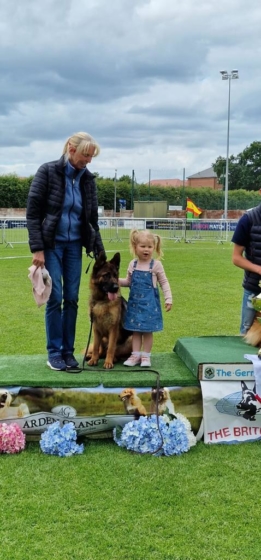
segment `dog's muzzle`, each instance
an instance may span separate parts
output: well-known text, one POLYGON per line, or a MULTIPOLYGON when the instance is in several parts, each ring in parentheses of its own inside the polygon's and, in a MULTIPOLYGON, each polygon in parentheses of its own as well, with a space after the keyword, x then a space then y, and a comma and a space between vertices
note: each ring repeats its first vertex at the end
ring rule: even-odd
POLYGON ((103 284, 102 288, 105 293, 116 293, 118 291, 119 287, 117 283, 107 283, 103 284))
POLYGON ((104 285, 103 283, 102 290, 108 295, 108 299, 111 301, 117 299, 117 294, 119 289, 119 285, 116 283, 105 283, 104 285))

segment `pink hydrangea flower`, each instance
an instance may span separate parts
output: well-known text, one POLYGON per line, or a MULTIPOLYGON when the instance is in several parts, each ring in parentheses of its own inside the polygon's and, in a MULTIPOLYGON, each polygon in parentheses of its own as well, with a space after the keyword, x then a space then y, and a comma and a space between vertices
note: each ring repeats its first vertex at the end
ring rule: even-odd
POLYGON ((25 447, 26 438, 19 425, 15 423, 9 423, 11 424, 4 423, 0 423, 0 453, 5 453, 10 454, 17 453, 23 450, 25 447))

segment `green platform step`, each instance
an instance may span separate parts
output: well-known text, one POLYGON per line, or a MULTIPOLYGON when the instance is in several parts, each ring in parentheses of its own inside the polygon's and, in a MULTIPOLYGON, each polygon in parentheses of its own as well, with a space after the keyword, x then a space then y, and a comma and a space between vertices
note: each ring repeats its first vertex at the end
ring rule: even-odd
MULTIPOLYGON (((50 370, 46 364, 46 355, 6 355, 0 357, 0 382, 1 386, 29 386, 34 387, 38 386, 51 387, 95 387, 102 385, 109 388, 134 386, 132 387, 150 387, 156 384, 157 376, 159 372, 161 385, 170 387, 173 386, 198 386, 198 381, 189 369, 177 355, 175 352, 170 353, 161 353, 153 354, 152 359, 152 368, 148 369, 139 367, 131 368, 124 367, 122 364, 116 364, 112 370, 103 370, 102 365, 103 361, 101 360, 98 367, 88 367, 85 362, 85 370, 79 374, 72 374, 50 370)), ((82 355, 78 357, 81 366, 83 359, 82 355)))
POLYGON ((178 339, 174 347, 174 352, 189 370, 196 378, 200 378, 201 372, 202 364, 208 364, 212 363, 219 364, 226 364, 249 363, 249 361, 244 358, 244 354, 256 353, 256 349, 253 349, 251 346, 247 345, 241 336, 201 336, 203 337, 182 338, 178 339))
MULTIPOLYGON (((208 337, 199 337, 181 338, 177 340, 171 353, 158 353, 152 354, 152 367, 148 369, 138 367, 132 368, 124 367, 122 363, 115 364, 113 370, 106 370, 102 369, 103 360, 100 360, 99 367, 88 367, 85 362, 84 369, 80 374, 70 374, 66 372, 51 371, 46 364, 46 355, 8 355, 0 356, 0 385, 5 386, 21 386, 70 387, 97 387, 101 385, 108 388, 123 387, 150 387, 156 384, 157 374, 159 374, 161 385, 169 387, 173 386, 186 387, 199 385, 200 369, 203 363, 250 363, 244 357, 245 353, 253 352, 240 336, 220 336, 208 337)), ((83 356, 78 356, 79 364, 83 365, 83 356)))

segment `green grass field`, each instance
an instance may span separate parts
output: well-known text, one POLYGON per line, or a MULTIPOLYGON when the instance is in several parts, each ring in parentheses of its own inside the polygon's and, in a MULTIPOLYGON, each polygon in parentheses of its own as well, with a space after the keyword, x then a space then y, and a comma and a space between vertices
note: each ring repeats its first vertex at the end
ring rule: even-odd
MULTIPOLYGON (((0 519, 1 557, 16 560, 34 559, 45 560, 143 560, 147 559, 168 560, 227 560, 259 558, 261 549, 258 539, 259 529, 260 484, 258 472, 261 449, 259 442, 234 445, 206 445, 202 442, 181 457, 159 458, 129 453, 118 447, 110 440, 91 440, 86 443, 84 454, 66 459, 48 456, 41 453, 37 442, 28 443, 25 451, 18 455, 0 457, 1 511, 0 519)), ((164 314, 165 325, 163 333, 156 333, 153 352, 171 352, 178 337, 209 335, 238 335, 242 292, 242 272, 231 264, 232 245, 228 243, 220 244, 212 242, 180 243, 167 240, 164 244, 164 266, 173 291, 174 303, 172 311, 164 314)), ((41 354, 45 353, 44 308, 38 309, 33 299, 30 282, 27 277, 31 259, 27 245, 19 244, 11 248, 0 244, 0 283, 1 303, 0 350, 2 354, 41 354)), ((89 275, 84 273, 89 260, 84 257, 76 341, 77 353, 85 346, 90 326, 87 312, 89 275)), ((108 257, 118 251, 122 254, 121 275, 125 275, 130 258, 127 241, 105 242, 108 257)))
MULTIPOLYGON (((177 338, 185 336, 218 335, 231 335, 238 334, 242 291, 241 284, 243 272, 231 265, 231 256, 232 248, 230 243, 219 244, 211 242, 181 243, 165 240, 163 264, 172 289, 174 301, 172 311, 164 314, 164 332, 155 334, 153 351, 171 351, 177 338)), ((41 354, 45 352, 44 307, 37 308, 32 295, 31 284, 28 278, 28 268, 31 264, 31 256, 26 244, 18 244, 13 248, 0 245, 0 261, 1 273, 0 277, 1 299, 0 352, 7 354, 41 354)), ((89 283, 90 273, 84 274, 90 259, 84 256, 76 340, 76 351, 81 351, 85 346, 90 326, 88 311, 89 283)), ((130 256, 127 242, 128 241, 105 243, 108 259, 118 250, 121 254, 121 276, 125 276, 130 256)), ((125 287, 121 293, 128 298, 128 291, 125 287)))

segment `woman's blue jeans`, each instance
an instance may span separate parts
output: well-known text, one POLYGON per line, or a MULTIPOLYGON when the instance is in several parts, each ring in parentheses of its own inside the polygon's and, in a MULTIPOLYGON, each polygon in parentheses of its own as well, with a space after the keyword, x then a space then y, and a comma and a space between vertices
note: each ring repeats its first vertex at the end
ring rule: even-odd
POLYGON ((73 353, 74 347, 78 306, 78 300, 80 283, 82 266, 82 245, 81 241, 75 241, 71 242, 56 242, 55 249, 49 249, 45 250, 45 266, 49 273, 52 279, 52 289, 51 294, 46 306, 45 318, 47 345, 48 356, 51 357, 59 356, 73 353))
POLYGON ((250 328, 254 320, 256 313, 253 307, 252 300, 252 298, 257 295, 256 294, 250 291, 244 289, 243 295, 242 306, 241 317, 240 334, 245 335, 250 328))

